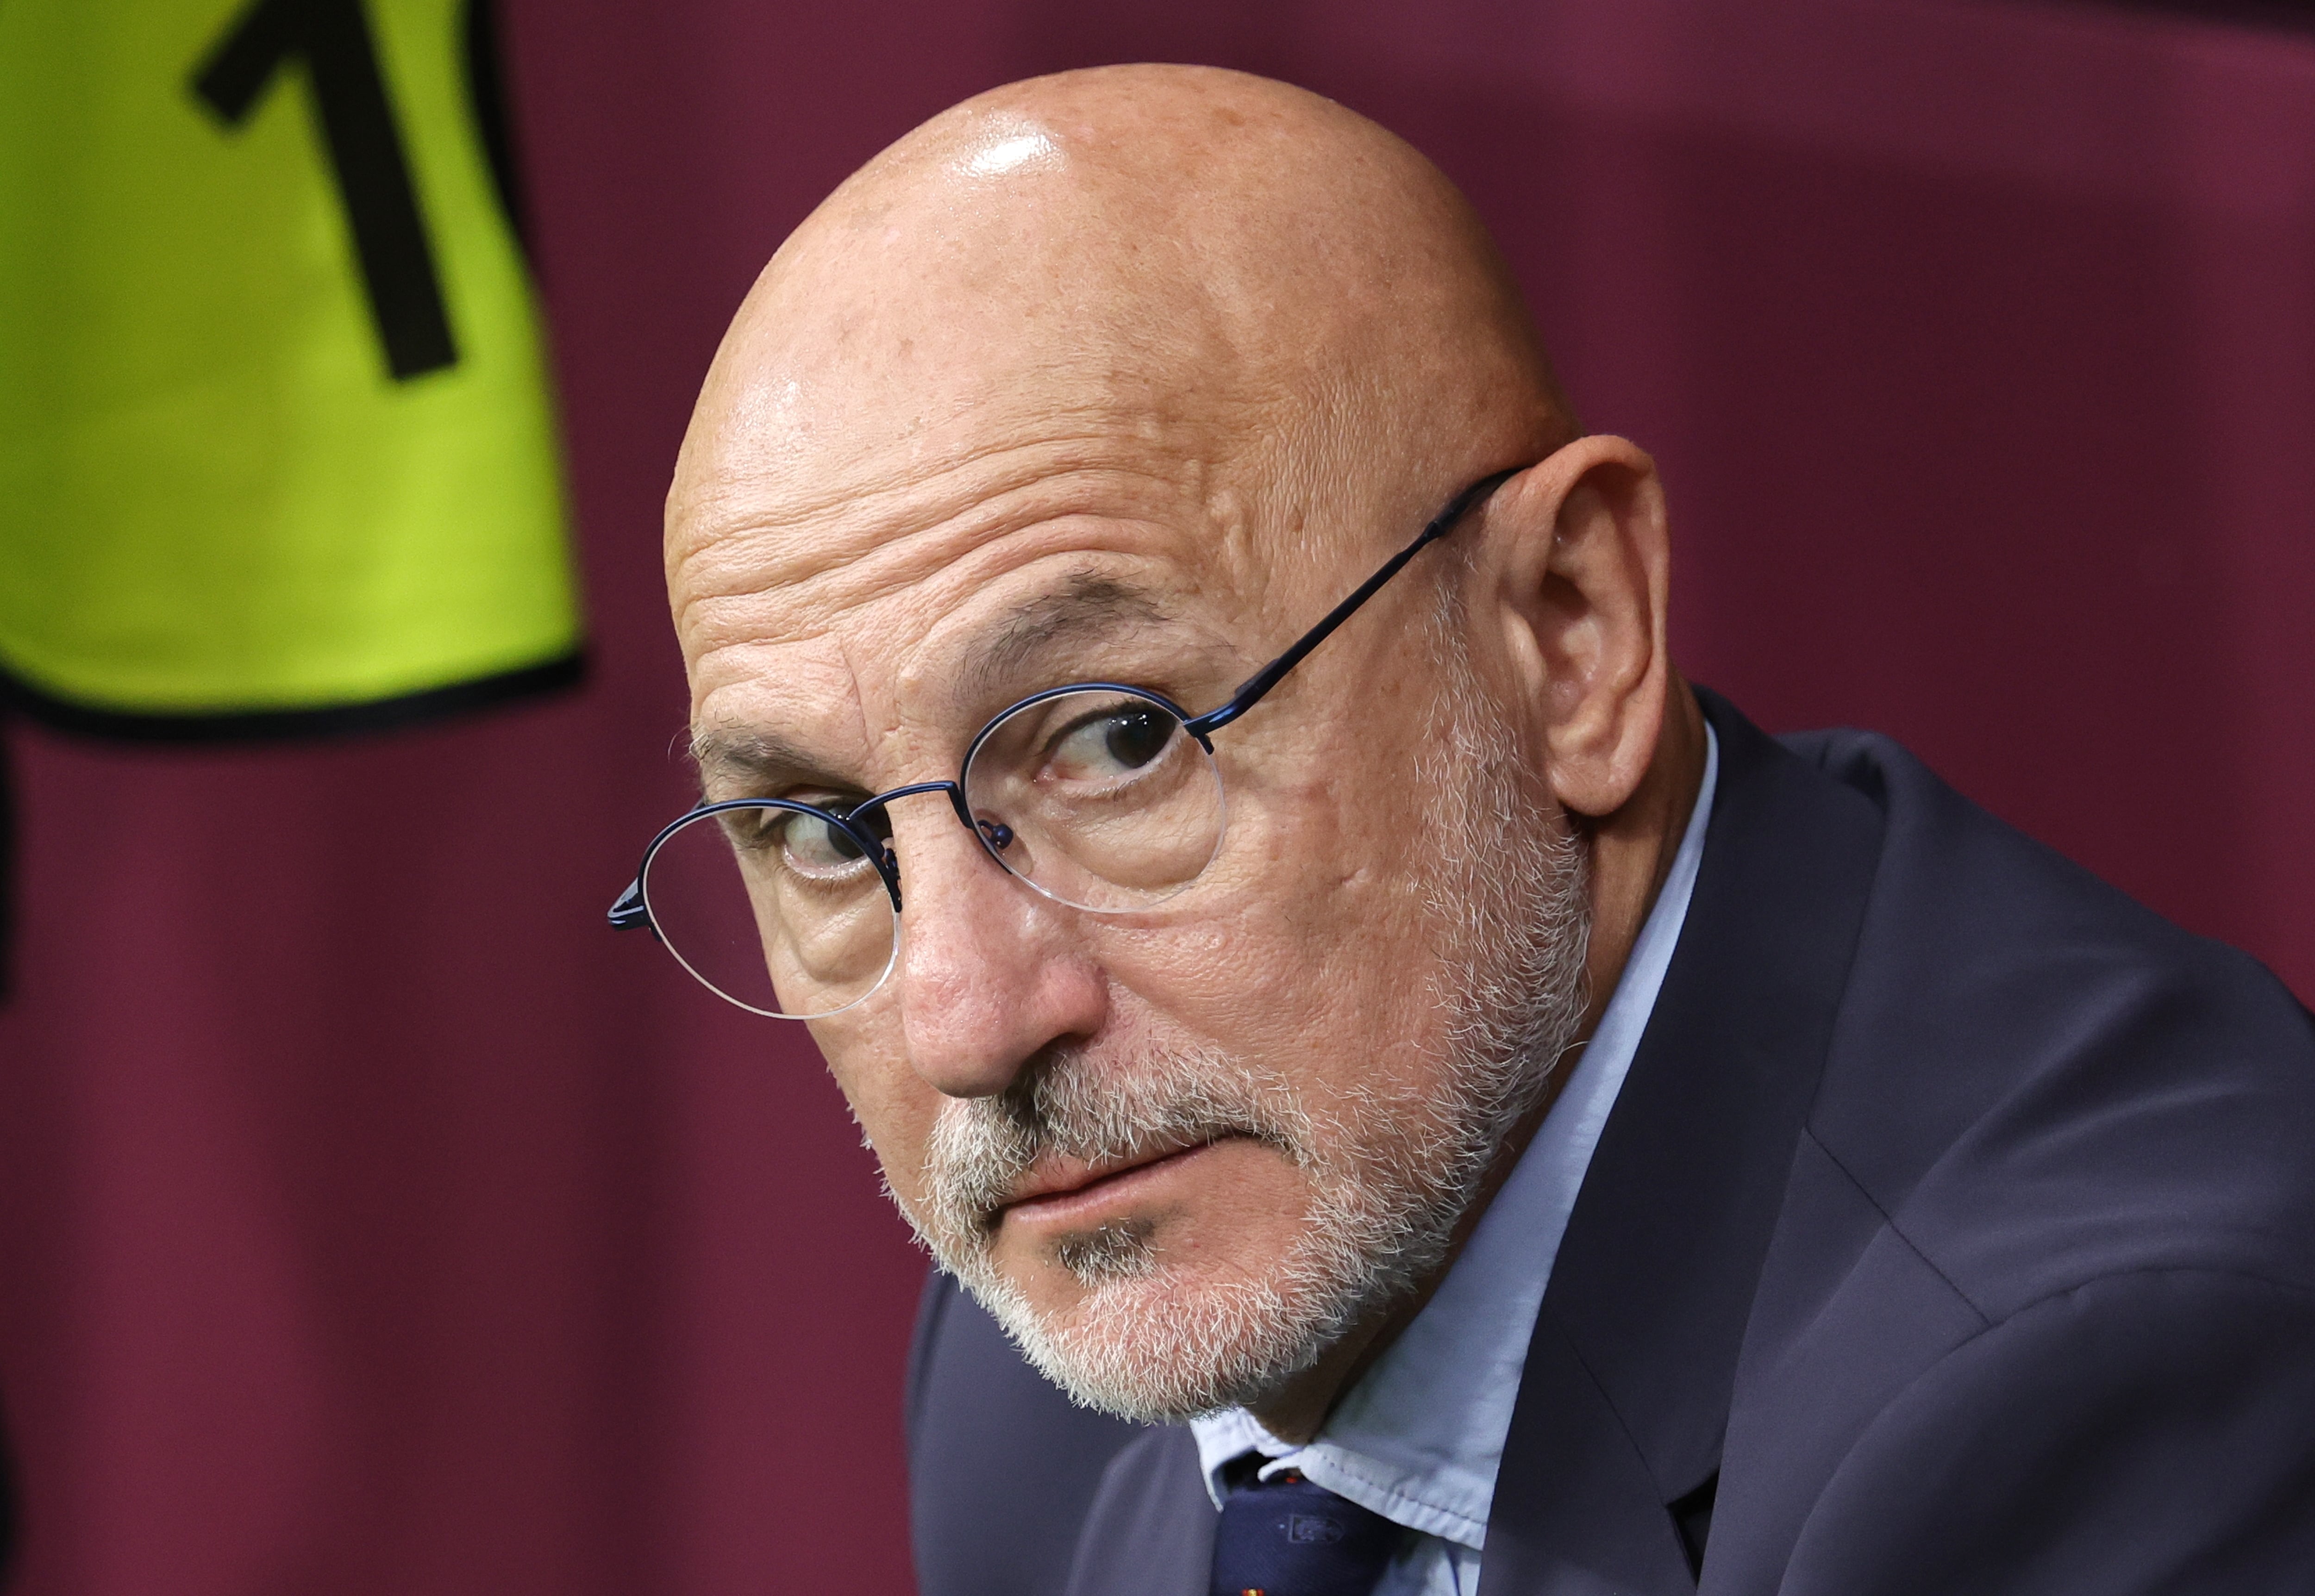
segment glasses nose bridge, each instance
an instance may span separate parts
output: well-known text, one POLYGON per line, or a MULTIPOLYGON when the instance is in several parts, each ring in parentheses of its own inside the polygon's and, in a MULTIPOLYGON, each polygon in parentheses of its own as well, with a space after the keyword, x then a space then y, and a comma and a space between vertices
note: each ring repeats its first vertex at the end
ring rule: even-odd
MULTIPOLYGON (((909 784, 867 799, 849 811, 847 819, 859 830, 859 818, 866 811, 882 811, 897 799, 938 792, 947 795, 953 816, 988 857, 1009 872, 1004 855, 1016 840, 1012 827, 1001 821, 975 820, 962 783, 953 779, 909 784)), ((884 867, 892 885, 896 908, 900 899, 900 861, 888 836, 883 846, 884 867)))
POLYGON ((883 811, 892 802, 902 798, 935 793, 944 794, 949 800, 952 811, 961 823, 971 830, 971 821, 961 785, 956 780, 938 780, 904 785, 865 800, 848 811, 848 817, 856 820, 871 812, 883 811))

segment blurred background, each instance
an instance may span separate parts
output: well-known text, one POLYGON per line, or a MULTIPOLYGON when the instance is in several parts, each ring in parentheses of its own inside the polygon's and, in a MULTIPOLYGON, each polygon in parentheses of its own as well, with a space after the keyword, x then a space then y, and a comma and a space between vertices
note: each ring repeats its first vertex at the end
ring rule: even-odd
POLYGON ((682 684, 660 588, 658 506, 694 393, 728 315, 778 240, 846 173, 926 115, 999 81, 1106 60, 1202 60, 1288 77, 1406 135, 1465 186, 1512 254, 1586 421, 1655 450, 1674 505, 1676 655, 1773 730, 1848 722, 1895 732, 1967 794, 2191 927, 2245 945, 2308 996, 2315 985, 2315 38, 2296 15, 2032 0, 976 1, 798 5, 745 0, 510 0, 475 22, 446 0, 141 0, 116 29, 85 1, 0 0, 0 83, 30 84, 0 130, 49 164, 0 189, 0 652, 16 686, 7 739, 15 866, 0 1053, 0 1384, 20 1517, 11 1591, 33 1595, 909 1592, 899 1388, 921 1267, 808 1043, 718 1003, 601 918, 654 828, 688 804, 682 684), (225 292, 256 269, 154 253, 142 217, 247 253, 277 235, 332 271, 329 304, 283 301, 319 351, 273 361, 333 400, 201 388, 232 480, 196 515, 175 460, 116 429, 72 493, 53 480, 50 419, 84 399, 75 373, 167 341, 62 271, 164 274, 172 327, 249 314, 225 292), (340 180, 345 223, 246 214, 172 176, 87 226, 55 119, 176 137, 340 180), (329 653, 358 629, 321 600, 341 555, 287 545, 255 599, 169 551, 233 536, 232 495, 268 472, 295 475, 312 527, 360 524, 421 553, 369 583, 359 659, 329 653), (82 601, 141 583, 183 611, 182 638, 143 609, 104 633, 82 601), (526 228, 543 342, 483 161, 494 149, 526 228), (93 492, 122 515, 131 546, 106 554, 72 507, 93 492), (501 140, 469 91, 496 55, 512 109, 501 140), (102 76, 138 59, 173 74, 147 104, 102 76), (376 140, 380 102, 406 133, 403 199, 376 140), (180 691, 166 643, 213 676, 180 691), (160 663, 127 680, 116 634, 160 663), (368 14, 370 75, 346 40, 368 14))

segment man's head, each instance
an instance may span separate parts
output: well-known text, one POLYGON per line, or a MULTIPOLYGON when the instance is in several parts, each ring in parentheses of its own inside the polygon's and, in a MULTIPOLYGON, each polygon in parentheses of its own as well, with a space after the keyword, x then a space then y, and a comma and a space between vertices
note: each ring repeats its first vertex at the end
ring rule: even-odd
POLYGON ((1663 825, 1615 845, 1655 757, 1674 680, 1663 650, 1663 535, 1651 467, 1621 440, 1578 437, 1510 277, 1460 196, 1407 146, 1327 101, 1234 73, 1140 66, 1069 75, 1000 89, 935 119, 854 176, 781 248, 738 315, 707 381, 669 501, 668 572, 708 795, 842 799, 953 776, 973 732, 1016 699, 1068 681, 1122 681, 1206 710, 1349 592, 1461 486, 1499 468, 1530 464, 1213 744, 1228 803, 1220 850, 1188 891, 1135 913, 1093 914, 1052 901, 998 866, 938 797, 898 800, 887 813, 906 893, 898 963, 882 989, 813 1028, 904 1212, 1056 1379, 1106 1407, 1161 1417, 1270 1396, 1424 1282, 1585 1018, 1584 978, 1611 977, 1654 882, 1663 825))

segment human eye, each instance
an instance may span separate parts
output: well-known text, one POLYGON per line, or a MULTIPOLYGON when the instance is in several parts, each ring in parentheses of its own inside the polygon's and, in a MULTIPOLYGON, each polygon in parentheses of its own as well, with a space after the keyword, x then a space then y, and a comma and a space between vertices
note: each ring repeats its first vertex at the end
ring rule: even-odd
POLYGON ((853 874, 865 867, 865 855, 856 838, 831 816, 820 813, 807 814, 788 812, 783 829, 783 855, 790 866, 806 876, 827 879, 853 874))
POLYGON ((787 869, 812 881, 832 882, 847 879, 869 868, 858 838, 838 818, 843 812, 840 800, 810 809, 792 809, 767 805, 726 811, 723 823, 736 850, 745 857, 766 858, 775 856, 787 869))
POLYGON ((1114 701, 1072 718, 1051 738, 1044 764, 1051 780, 1104 785, 1131 781, 1160 760, 1180 730, 1180 722, 1160 706, 1142 700, 1114 701))

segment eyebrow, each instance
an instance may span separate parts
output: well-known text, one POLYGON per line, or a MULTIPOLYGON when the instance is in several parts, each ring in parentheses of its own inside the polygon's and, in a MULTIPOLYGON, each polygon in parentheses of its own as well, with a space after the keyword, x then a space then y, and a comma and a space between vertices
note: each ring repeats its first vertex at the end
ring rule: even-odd
POLYGON ((746 777, 767 783, 776 779, 814 778, 842 788, 856 785, 838 778, 800 745, 777 733, 760 730, 745 731, 700 730, 692 734, 688 751, 707 785, 716 777, 746 777))
POLYGON ((1059 643, 1124 627, 1164 625, 1175 618, 1147 591, 1108 577, 1081 572, 1069 577, 1060 590, 1029 601, 982 641, 960 672, 961 695, 968 700, 985 696, 1018 677, 1024 667, 1059 643))

